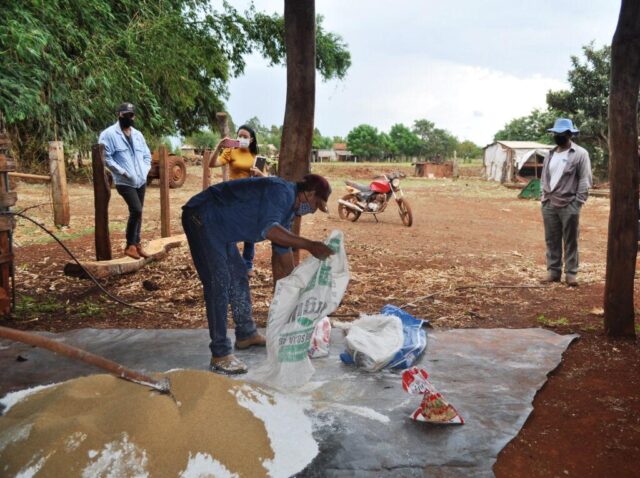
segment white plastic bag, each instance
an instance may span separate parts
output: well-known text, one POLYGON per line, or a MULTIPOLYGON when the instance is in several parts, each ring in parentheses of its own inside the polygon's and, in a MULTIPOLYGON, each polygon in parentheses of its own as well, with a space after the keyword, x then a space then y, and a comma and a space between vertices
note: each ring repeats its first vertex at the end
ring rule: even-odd
POLYGON ((346 337, 347 351, 352 357, 356 365, 370 372, 374 372, 382 369, 392 360, 403 345, 404 341, 402 321, 397 316, 379 314, 381 315, 365 315, 353 322, 346 337))
POLYGON ((315 324, 335 310, 341 301, 349 281, 349 273, 342 232, 333 230, 325 243, 336 252, 325 260, 321 261, 311 256, 304 261, 288 276, 278 281, 269 312, 267 328, 267 362, 251 376, 256 380, 280 388, 292 388, 299 387, 307 383, 314 371, 308 356, 309 347, 315 324))
POLYGON ((323 317, 315 326, 312 336, 308 354, 310 359, 324 357, 329 355, 330 338, 331 330, 331 323, 329 317, 323 317))

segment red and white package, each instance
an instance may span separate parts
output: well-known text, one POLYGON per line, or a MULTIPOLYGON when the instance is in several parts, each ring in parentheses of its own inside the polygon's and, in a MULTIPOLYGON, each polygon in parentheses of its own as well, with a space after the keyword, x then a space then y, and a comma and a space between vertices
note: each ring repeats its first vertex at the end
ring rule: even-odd
POLYGON ((410 394, 422 394, 423 398, 419 407, 411 414, 411 418, 416 421, 440 424, 464 424, 464 421, 455 408, 445 400, 442 396, 428 380, 428 373, 423 369, 413 367, 404 371, 402 375, 402 379, 403 389, 410 394))
POLYGON ((315 358, 324 357, 329 355, 329 350, 331 330, 331 323, 329 317, 325 317, 316 324, 312 335, 308 352, 309 358, 315 358))

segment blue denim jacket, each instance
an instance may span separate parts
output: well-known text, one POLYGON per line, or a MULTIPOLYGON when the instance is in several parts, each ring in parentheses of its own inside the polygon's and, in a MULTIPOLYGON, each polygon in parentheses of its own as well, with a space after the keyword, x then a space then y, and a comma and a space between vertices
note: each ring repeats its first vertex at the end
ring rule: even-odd
POLYGON ((151 153, 141 132, 131 127, 131 136, 133 144, 133 149, 122 131, 118 122, 117 122, 100 133, 99 143, 104 145, 105 149, 105 161, 107 166, 112 173, 115 185, 123 185, 138 188, 146 184, 147 176, 151 166, 151 153))

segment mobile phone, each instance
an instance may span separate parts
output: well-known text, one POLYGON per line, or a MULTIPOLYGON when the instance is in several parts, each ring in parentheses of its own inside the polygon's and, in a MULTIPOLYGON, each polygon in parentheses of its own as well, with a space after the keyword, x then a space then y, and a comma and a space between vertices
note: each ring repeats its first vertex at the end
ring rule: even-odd
POLYGON ((256 156, 255 162, 254 163, 254 167, 262 171, 264 171, 264 168, 266 164, 266 157, 262 156, 256 156))
POLYGON ((223 147, 228 148, 238 148, 240 147, 240 143, 239 140, 230 139, 226 139, 223 143, 223 147))

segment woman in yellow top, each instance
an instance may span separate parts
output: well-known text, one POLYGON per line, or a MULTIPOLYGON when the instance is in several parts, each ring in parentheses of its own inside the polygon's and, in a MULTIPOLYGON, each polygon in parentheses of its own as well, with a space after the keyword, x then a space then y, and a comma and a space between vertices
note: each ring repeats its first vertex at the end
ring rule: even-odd
MULTIPOLYGON (((255 167, 255 162, 258 152, 256 135, 253 129, 247 125, 243 125, 238 128, 237 135, 237 139, 240 143, 239 147, 229 148, 224 148, 225 144, 230 138, 223 138, 218 144, 210 161, 209 167, 217 167, 229 164, 230 179, 232 180, 258 176, 268 176, 265 172, 255 167)), ((253 263, 255 248, 255 244, 250 242, 244 242, 243 251, 242 256, 247 267, 249 276, 254 276, 253 263)))

